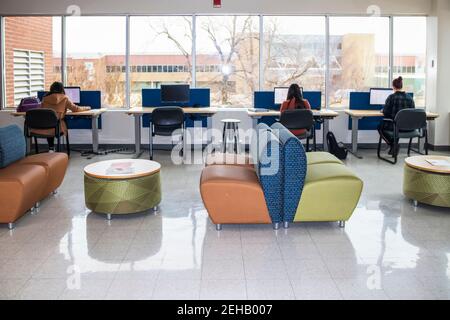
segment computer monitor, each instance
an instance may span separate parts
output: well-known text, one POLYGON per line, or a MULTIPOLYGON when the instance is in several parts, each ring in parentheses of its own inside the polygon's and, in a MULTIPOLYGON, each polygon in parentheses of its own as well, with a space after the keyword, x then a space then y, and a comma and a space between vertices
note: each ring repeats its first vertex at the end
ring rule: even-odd
MULTIPOLYGON (((289 88, 287 87, 275 87, 274 90, 274 104, 281 104, 288 99, 287 98, 289 88)), ((300 87, 301 93, 303 97, 303 89, 304 88, 300 87)))
POLYGON ((169 85, 161 85, 161 102, 164 103, 188 103, 190 100, 190 88, 188 84, 173 84, 169 85))
POLYGON ((381 105, 385 105, 386 100, 390 94, 391 95, 394 92, 393 89, 387 88, 371 88, 370 91, 370 105, 378 106, 381 105))
POLYGON ((80 103, 80 94, 81 90, 80 87, 64 87, 64 90, 66 95, 72 102, 76 104, 80 103))

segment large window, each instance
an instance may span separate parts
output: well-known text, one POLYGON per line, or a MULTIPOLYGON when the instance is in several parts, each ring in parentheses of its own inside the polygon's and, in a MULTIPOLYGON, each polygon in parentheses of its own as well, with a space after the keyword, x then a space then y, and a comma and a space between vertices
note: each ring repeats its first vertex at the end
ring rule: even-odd
MULTIPOLYGON (((288 86, 292 83, 297 83, 306 90, 315 90, 325 92, 325 70, 326 66, 325 55, 325 17, 273 16, 264 17, 264 51, 263 55, 264 81, 264 90, 272 90, 277 86, 288 86)), ((321 99, 323 104, 325 99, 321 99)))
POLYGON ((6 106, 15 107, 23 97, 34 96, 41 90, 46 90, 53 81, 62 81, 62 57, 66 62, 66 85, 81 86, 83 90, 101 90, 103 107, 127 107, 127 97, 131 106, 142 106, 141 93, 143 88, 156 88, 165 83, 187 83, 194 87, 211 88, 211 105, 238 106, 253 106, 253 92, 297 83, 307 91, 314 90, 323 92, 322 107, 327 103, 330 108, 348 107, 350 91, 366 91, 372 87, 390 87, 389 78, 401 75, 404 79, 405 91, 413 92, 417 106, 424 106, 426 94, 426 17, 392 17, 392 31, 389 17, 265 16, 245 15, 201 16, 131 16, 129 33, 130 55, 128 59, 130 69, 126 68, 127 16, 70 16, 66 17, 18 16, 5 17, 5 94, 6 106), (63 18, 66 20, 66 34, 61 35, 63 18), (61 56, 63 38, 66 46, 66 57, 61 56), (126 92, 127 74, 130 81, 130 92, 126 92), (195 19, 196 35, 192 33, 195 19), (390 52, 394 56, 390 62, 390 52), (260 34, 261 18, 263 22, 260 34))
POLYGON ((259 18, 255 16, 198 16, 197 20, 196 39, 196 75, 197 87, 207 87, 211 89, 211 104, 240 106, 239 105, 251 106, 253 102, 253 92, 258 89, 259 73, 259 31, 258 24, 259 18))
POLYGON ((172 16, 170 17, 131 17, 130 26, 130 64, 131 86, 131 106, 141 106, 141 92, 142 88, 158 88, 161 84, 168 83, 187 83, 191 84, 191 77, 192 61, 191 57, 192 47, 192 17, 172 16))
POLYGON ((61 80, 60 74, 61 56, 61 17, 5 17, 5 39, 6 97, 6 105, 10 107, 16 107, 22 98, 30 96, 37 96, 37 92, 45 90, 54 81, 61 80))
POLYGON ((349 91, 365 91, 372 87, 389 87, 389 18, 385 17, 330 17, 330 76, 329 103, 330 107, 348 106, 349 91))
POLYGON ((417 106, 425 106, 426 55, 426 17, 395 17, 393 29, 394 31, 394 52, 393 73, 394 77, 402 76, 404 80, 404 89, 408 92, 413 92, 415 100, 417 106))
POLYGON ((105 106, 120 107, 125 106, 125 72, 107 72, 112 68, 121 68, 125 65, 126 27, 126 17, 74 17, 67 17, 66 28, 67 66, 67 81, 68 85, 79 86, 84 90, 102 90, 102 102, 105 106))

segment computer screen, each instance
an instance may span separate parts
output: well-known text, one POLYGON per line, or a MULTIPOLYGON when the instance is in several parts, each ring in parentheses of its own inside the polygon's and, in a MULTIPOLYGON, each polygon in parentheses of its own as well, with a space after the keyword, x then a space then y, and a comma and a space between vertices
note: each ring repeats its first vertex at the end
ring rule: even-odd
POLYGON ((370 105, 385 105, 386 100, 390 94, 391 95, 393 93, 393 89, 385 88, 371 88, 370 91, 370 105))
MULTIPOLYGON (((281 104, 288 99, 287 98, 289 88, 287 87, 275 87, 274 90, 274 104, 281 104)), ((303 89, 304 88, 300 87, 301 93, 303 97, 303 89)))
POLYGON ((80 103, 80 87, 64 87, 64 90, 67 97, 74 103, 80 103))
POLYGON ((190 101, 190 89, 189 85, 185 84, 175 84, 173 85, 161 85, 161 102, 164 103, 186 103, 190 101))

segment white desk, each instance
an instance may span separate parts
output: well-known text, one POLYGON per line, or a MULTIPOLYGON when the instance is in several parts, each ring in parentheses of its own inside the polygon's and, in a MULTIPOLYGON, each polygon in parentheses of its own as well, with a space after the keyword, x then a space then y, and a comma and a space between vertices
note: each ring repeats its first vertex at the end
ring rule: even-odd
MULTIPOLYGON (((145 114, 151 114, 156 107, 135 107, 127 110, 126 109, 126 113, 134 117, 135 141, 135 156, 140 157, 142 153, 141 148, 141 134, 142 116, 145 114)), ((217 108, 209 107, 198 108, 188 107, 183 107, 184 113, 190 115, 203 115, 209 117, 213 115, 217 112, 217 108)), ((209 143, 211 131, 210 124, 211 121, 208 121, 208 141, 209 143)))
MULTIPOLYGON (((326 138, 329 131, 329 121, 335 118, 339 115, 336 111, 326 110, 312 110, 314 118, 323 120, 323 142, 324 150, 327 151, 328 149, 327 140, 326 138)), ((281 113, 276 110, 258 111, 248 110, 247 113, 253 120, 253 128, 256 128, 259 119, 263 117, 279 117, 281 113)))
MULTIPOLYGON (((99 154, 99 137, 98 124, 98 120, 101 114, 105 113, 108 109, 102 108, 100 109, 93 109, 85 111, 77 112, 66 112, 66 116, 82 117, 86 117, 91 119, 92 127, 91 131, 92 135, 92 146, 93 146, 92 150, 94 154, 99 154)), ((16 112, 15 109, 11 109, 10 112, 11 115, 17 117, 25 117, 26 112, 16 112)), ((29 148, 28 143, 26 148, 29 148)), ((3 110, 6 111, 8 110, 3 110)))
MULTIPOLYGON (((349 115, 352 121, 352 152, 357 155, 358 147, 358 130, 359 120, 366 117, 383 117, 381 110, 350 110, 348 109, 344 112, 349 115)), ((435 113, 427 112, 427 120, 432 121, 439 117, 439 115, 435 113)))

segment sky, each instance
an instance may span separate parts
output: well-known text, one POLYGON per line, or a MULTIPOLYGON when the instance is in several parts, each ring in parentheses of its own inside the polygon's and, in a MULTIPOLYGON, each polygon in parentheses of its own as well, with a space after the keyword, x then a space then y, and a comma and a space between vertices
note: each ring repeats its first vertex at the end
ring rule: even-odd
MULTIPOLYGON (((83 56, 95 54, 125 54, 125 17, 68 17, 66 25, 67 53, 74 56, 83 56)), ((189 24, 181 17, 172 16, 172 17, 131 17, 130 42, 132 54, 146 53, 155 54, 178 53, 174 43, 162 36, 158 36, 154 28, 162 30, 162 26, 167 25, 170 31, 183 46, 189 50, 191 49, 191 39, 186 34, 189 24)), ((348 33, 375 33, 375 49, 377 53, 387 53, 389 46, 389 19, 385 17, 330 17, 330 35, 342 35, 348 33)), ((426 17, 396 17, 394 21, 394 49, 396 54, 424 54, 426 50, 426 17)), ((266 16, 263 21, 266 29, 270 23, 276 23, 278 32, 284 34, 320 35, 325 33, 325 18, 317 16, 313 17, 280 17, 266 16)), ((214 47, 204 31, 200 27, 204 22, 208 21, 208 17, 197 16, 197 53, 215 53, 214 47)), ((53 31, 54 47, 59 49, 61 41, 61 18, 55 17, 53 21, 53 31)), ((216 27, 230 19, 230 17, 215 16, 212 20, 216 27)), ((254 30, 258 31, 258 17, 254 16, 253 20, 254 30)), ((217 38, 226 38, 226 32, 221 32, 218 27, 217 38)))

